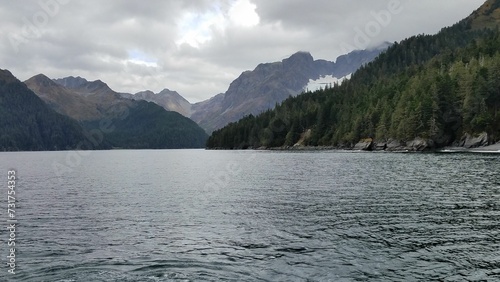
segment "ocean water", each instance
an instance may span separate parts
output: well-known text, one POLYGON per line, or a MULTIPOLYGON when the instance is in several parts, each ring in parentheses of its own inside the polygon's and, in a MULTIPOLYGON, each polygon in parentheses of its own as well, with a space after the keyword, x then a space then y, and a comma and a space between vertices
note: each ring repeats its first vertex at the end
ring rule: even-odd
POLYGON ((171 150, 115 150, 84 152, 40 152, 0 153, 1 203, 4 227, 0 229, 1 255, 0 281, 322 281, 500 281, 500 154, 422 154, 345 152, 337 151, 305 152, 171 150), (7 172, 16 169, 16 274, 9 274, 8 257, 7 172))

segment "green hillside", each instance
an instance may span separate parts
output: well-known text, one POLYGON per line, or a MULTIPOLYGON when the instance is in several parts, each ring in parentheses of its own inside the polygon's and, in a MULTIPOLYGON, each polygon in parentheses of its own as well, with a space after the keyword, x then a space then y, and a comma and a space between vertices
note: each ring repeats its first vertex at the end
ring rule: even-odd
POLYGON ((82 128, 77 122, 52 110, 38 97, 21 82, 14 77, 11 73, 5 70, 0 70, 0 151, 14 151, 23 150, 27 151, 42 150, 58 150, 73 149, 77 148, 79 143, 85 139, 82 128))
MULTIPOLYGON (((193 121, 176 112, 167 111, 155 103, 143 101, 131 102, 126 112, 122 112, 113 118, 108 117, 111 131, 104 130, 104 136, 106 141, 114 148, 142 149, 167 149, 190 148, 202 148, 208 137, 204 130, 193 121)), ((101 120, 94 122, 84 122, 84 126, 89 130, 95 130, 103 122, 101 120)))
MULTIPOLYGON (((478 22, 474 16, 479 11, 486 11, 484 5, 470 17, 434 35, 417 35, 394 45, 374 61, 357 71, 349 81, 326 90, 303 94, 285 101, 274 110, 266 112, 256 117, 250 116, 213 133, 207 143, 207 148, 248 148, 293 146, 305 132, 310 131, 302 144, 313 146, 331 146, 352 148, 359 140, 368 139, 378 142, 393 142, 404 143, 419 138, 426 140, 435 148, 458 143, 465 134, 487 133, 491 143, 500 139, 500 34, 498 29, 477 28, 478 22)), ((495 26, 496 18, 487 16, 497 14, 500 0, 486 2, 490 8, 480 17, 484 26, 495 26), (489 18, 490 24, 484 24, 485 18, 489 18)))
POLYGON ((54 81, 42 74, 29 78, 25 83, 31 90, 47 103, 49 107, 80 122, 86 131, 96 135, 95 139, 105 148, 144 149, 203 148, 208 137, 206 133, 193 121, 177 113, 168 111, 156 104, 143 101, 136 101, 124 98, 110 88, 103 81, 96 81, 90 82, 80 77, 69 77, 54 81))

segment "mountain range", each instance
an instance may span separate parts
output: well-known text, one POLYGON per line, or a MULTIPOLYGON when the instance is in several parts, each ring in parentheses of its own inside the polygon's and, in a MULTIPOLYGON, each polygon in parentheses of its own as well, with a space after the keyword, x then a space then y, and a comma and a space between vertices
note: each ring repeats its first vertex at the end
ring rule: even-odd
POLYGON ((172 91, 168 89, 165 89, 160 92, 155 94, 154 92, 148 90, 139 92, 135 94, 121 93, 121 96, 128 99, 137 100, 142 100, 155 103, 170 111, 174 111, 179 113, 186 117, 190 117, 192 113, 192 105, 183 97, 178 93, 176 91, 172 91))
MULTIPOLYGON (((26 151, 37 150, 60 150, 81 148, 82 143, 86 138, 83 130, 79 124, 74 120, 53 110, 47 105, 20 81, 16 78, 8 70, 0 70, 0 151, 17 151, 22 150, 26 151)), ((92 144, 90 148, 87 145, 86 149, 96 149, 102 148, 101 144, 92 144)))
POLYGON ((42 74, 38 74, 23 83, 48 105, 53 110, 76 121, 83 131, 91 134, 97 134, 101 136, 99 146, 103 148, 133 148, 137 149, 152 148, 156 149, 175 148, 198 148, 203 147, 208 136, 196 123, 176 112, 166 110, 157 104, 145 101, 136 101, 123 98, 121 94, 114 91, 106 84, 99 80, 90 82, 80 77, 71 77, 53 80, 42 74))
MULTIPOLYGON (((0 150, 48 150, 73 149, 87 139, 81 137, 97 132, 103 135, 99 143, 87 147, 93 149, 126 148, 184 148, 203 147, 208 136, 204 131, 211 132, 250 114, 254 115, 271 109, 287 98, 308 91, 307 87, 319 79, 345 77, 371 61, 391 44, 385 43, 378 48, 353 52, 339 57, 336 62, 321 60, 314 60, 309 52, 298 52, 279 62, 259 64, 254 70, 244 72, 231 83, 227 91, 199 103, 191 104, 177 92, 165 89, 158 93, 146 90, 133 94, 116 92, 101 80, 89 81, 81 77, 70 77, 51 79, 43 74, 36 75, 17 86, 26 96, 37 96, 49 107, 39 112, 50 112, 47 117, 53 121, 55 116, 65 116, 56 127, 73 127, 71 136, 61 137, 65 142, 50 143, 50 138, 46 136, 29 144, 20 145, 19 138, 15 137, 8 141, 12 125, 0 127, 1 138, 0 150), (112 130, 102 130, 111 124, 112 130)), ((20 83, 6 70, 2 78, 20 83)), ((12 106, 9 99, 4 99, 1 106, 6 109, 12 106)))
POLYGON ((321 146, 367 150, 426 150, 451 146, 477 147, 500 141, 500 30, 500 0, 489 0, 468 17, 454 25, 443 29, 435 35, 419 35, 411 37, 393 45, 374 60, 357 70, 348 81, 330 88, 289 98, 276 107, 257 116, 251 115, 214 132, 207 142, 209 148, 257 148, 261 147, 300 148, 304 146, 321 146))
POLYGON ((275 107, 279 103, 291 96, 295 96, 305 91, 310 80, 316 80, 324 76, 330 76, 341 78, 354 72, 363 65, 371 61, 390 45, 386 43, 378 48, 360 51, 354 51, 349 54, 339 57, 336 62, 332 62, 324 60, 314 60, 311 54, 307 52, 299 52, 279 62, 260 64, 252 71, 243 72, 238 78, 231 83, 227 91, 217 98, 194 105, 194 109, 191 118, 209 133, 241 118, 250 114, 255 115, 275 107))
POLYGON ((337 58, 336 62, 324 60, 314 60, 311 54, 307 52, 298 52, 280 62, 266 63, 259 64, 254 70, 244 72, 231 83, 227 91, 202 102, 191 104, 176 92, 166 89, 157 94, 150 91, 139 92, 134 95, 123 93, 122 96, 129 99, 151 101, 169 110, 178 112, 190 118, 196 122, 209 133, 230 123, 238 120, 244 116, 251 114, 258 114, 264 111, 274 108, 276 104, 291 96, 295 96, 307 90, 306 86, 312 81, 328 76, 342 78, 354 72, 360 67, 376 58, 379 54, 388 48, 391 44, 386 42, 376 48, 365 50, 357 50, 337 58))

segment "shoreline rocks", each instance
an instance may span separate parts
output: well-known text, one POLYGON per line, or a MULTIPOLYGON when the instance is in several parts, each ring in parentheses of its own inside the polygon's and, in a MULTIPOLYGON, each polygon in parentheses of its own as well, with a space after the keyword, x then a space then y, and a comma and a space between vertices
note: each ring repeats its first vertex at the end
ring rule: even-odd
POLYGON ((436 149, 436 145, 434 141, 429 139, 425 139, 418 137, 413 140, 405 142, 400 140, 390 139, 386 141, 381 140, 375 141, 370 138, 362 139, 351 149, 359 151, 425 151, 432 150, 436 149))
POLYGON ((489 145, 489 137, 487 133, 486 132, 482 132, 481 134, 475 135, 474 136, 467 133, 460 139, 459 147, 469 148, 468 149, 486 146, 489 145))
POLYGON ((433 140, 429 139, 425 139, 418 137, 413 140, 406 143, 406 148, 411 151, 422 151, 431 150, 435 149, 435 144, 433 140))
MULTIPOLYGON (((379 140, 375 140, 371 138, 365 138, 360 140, 355 144, 341 144, 337 146, 305 146, 302 142, 298 142, 293 146, 287 146, 268 148, 270 147, 249 148, 247 149, 260 150, 302 151, 337 150, 372 151, 401 152, 451 152, 500 152, 500 142, 494 144, 487 133, 484 132, 479 134, 473 135, 466 133, 460 140, 456 140, 451 146, 443 146, 443 144, 436 143, 435 140, 418 137, 409 141, 404 141, 395 139, 379 140)), ((301 136, 303 142, 305 136, 301 136)), ((302 134, 305 135, 311 131, 302 134)), ((225 150, 222 148, 214 148, 219 149, 225 150)))
POLYGON ((370 151, 373 149, 373 139, 371 138, 361 139, 354 147, 353 150, 370 151))

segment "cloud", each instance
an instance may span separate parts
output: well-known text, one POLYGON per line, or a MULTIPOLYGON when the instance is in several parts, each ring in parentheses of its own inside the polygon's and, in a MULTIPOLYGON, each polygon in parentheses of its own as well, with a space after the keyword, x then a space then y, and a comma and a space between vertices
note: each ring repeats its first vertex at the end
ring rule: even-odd
POLYGON ((0 10, 0 62, 22 80, 39 73, 55 78, 71 75, 106 81, 115 91, 132 93, 147 89, 158 92, 165 88, 175 90, 192 102, 203 100, 226 90, 231 82, 246 70, 252 69, 260 63, 280 60, 299 50, 310 51, 314 57, 331 60, 357 46, 356 41, 359 32, 371 28, 368 44, 375 44, 385 41, 398 41, 415 34, 438 32, 442 27, 450 25, 465 17, 482 4, 484 0, 466 0, 420 1, 400 0, 401 12, 391 14, 390 23, 378 27, 369 25, 378 22, 373 13, 386 12, 392 0, 363 1, 359 0, 195 0, 191 1, 175 0, 150 0, 144 3, 130 0, 105 1, 43 0, 28 0, 24 1, 5 1, 0 10))
POLYGON ((226 20, 220 11, 208 11, 202 14, 191 13, 186 13, 179 23, 179 30, 181 38, 175 42, 180 47, 185 44, 195 48, 200 48, 204 44, 212 39, 213 34, 216 30, 223 31, 225 28, 226 20))
POLYGON ((260 22, 260 18, 256 11, 256 5, 252 3, 248 0, 237 0, 231 7, 228 12, 231 22, 236 25, 246 27, 251 27, 255 26, 260 22))
POLYGON ((189 12, 184 15, 177 25, 180 32, 180 39, 176 41, 177 46, 188 45, 198 49, 213 39, 216 34, 224 34, 226 30, 232 26, 243 27, 254 27, 259 23, 260 19, 255 10, 257 7, 248 0, 237 0, 229 5, 229 9, 225 12, 222 8, 223 6, 214 4, 212 8, 201 13, 189 12))

